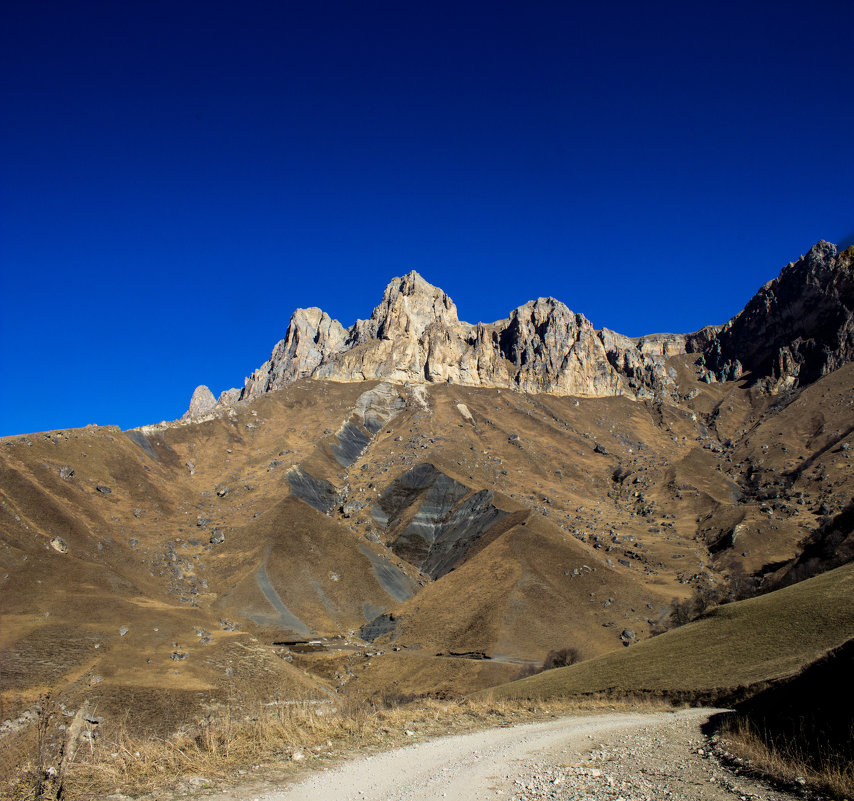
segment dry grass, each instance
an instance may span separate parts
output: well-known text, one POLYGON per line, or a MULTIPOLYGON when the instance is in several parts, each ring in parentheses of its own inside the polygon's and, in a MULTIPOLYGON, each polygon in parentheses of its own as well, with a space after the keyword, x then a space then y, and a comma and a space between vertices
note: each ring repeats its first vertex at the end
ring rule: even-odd
POLYGON ((821 793, 840 799, 854 798, 854 766, 848 756, 830 749, 814 754, 807 753, 799 743, 790 740, 782 741, 765 731, 761 731, 745 717, 739 715, 734 717, 725 724, 722 733, 723 742, 730 751, 750 763, 751 767, 765 775, 786 783, 806 784, 821 793))
POLYGON ((627 648, 600 657, 484 691, 494 697, 547 698, 613 690, 640 694, 646 692, 666 694, 670 697, 709 701, 743 694, 743 689, 797 674, 823 654, 854 637, 854 562, 766 595, 717 607, 706 617, 627 648))
POLYGON ((313 762, 340 759, 356 751, 381 750, 426 737, 536 719, 565 713, 625 709, 662 709, 662 703, 615 701, 602 697, 579 702, 563 701, 545 703, 510 701, 418 699, 400 702, 392 698, 359 703, 343 699, 339 705, 305 702, 263 706, 242 717, 231 713, 213 716, 167 738, 131 736, 125 727, 80 745, 74 758, 61 765, 59 748, 38 750, 35 738, 21 739, 17 770, 0 789, 0 797, 22 801, 35 801, 40 787, 46 800, 55 798, 60 788, 56 781, 44 783, 44 770, 55 770, 62 778, 61 798, 65 801, 101 797, 114 792, 137 795, 165 789, 202 789, 243 780, 255 770, 263 769, 265 776, 286 778, 313 762))

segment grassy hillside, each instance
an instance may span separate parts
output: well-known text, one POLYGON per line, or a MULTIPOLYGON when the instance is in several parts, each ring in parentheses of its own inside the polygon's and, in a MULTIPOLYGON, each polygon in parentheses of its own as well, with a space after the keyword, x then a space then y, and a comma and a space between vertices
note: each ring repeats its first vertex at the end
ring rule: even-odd
POLYGON ((791 782, 800 776, 821 793, 840 798, 850 798, 854 792, 854 723, 851 718, 852 698, 851 677, 854 673, 854 640, 849 640, 812 664, 796 677, 776 684, 737 705, 735 710, 717 720, 726 746, 762 770, 791 782))
MULTIPOLYGON (((585 657, 642 655, 647 645, 623 649, 619 633, 630 628, 642 641, 667 612, 671 600, 701 587, 724 588, 730 573, 749 582, 785 569, 799 555, 804 537, 837 516, 854 495, 850 402, 854 365, 847 365, 794 395, 768 395, 737 382, 705 384, 687 356, 673 358, 681 386, 678 403, 550 396, 441 384, 397 389, 397 413, 374 432, 358 431, 360 399, 376 385, 305 380, 207 419, 124 432, 111 425, 0 439, 0 723, 31 711, 48 690, 71 710, 90 702, 108 727, 139 707, 155 711, 132 720, 169 729, 214 707, 340 693, 466 693, 508 680, 555 648, 576 647, 585 657), (443 476, 435 498, 422 486, 386 521, 373 513, 404 476, 424 463, 443 476), (434 533, 453 570, 432 575, 404 535, 416 518, 431 548, 434 533), (356 639, 362 626, 382 614, 394 614, 395 629, 369 643, 356 639), (309 657, 280 643, 317 636, 328 637, 325 653, 309 657), (482 508, 466 504, 482 495, 506 516, 481 531, 482 508), (334 491, 329 508, 310 505, 295 475, 312 487, 334 491), (341 431, 367 444, 341 461, 341 431), (481 662, 443 656, 480 651, 492 658, 481 662)), ((652 688, 667 682, 637 673, 652 688)))
POLYGON ((616 690, 628 692, 654 692, 723 698, 744 688, 796 674, 822 654, 854 637, 854 562, 803 582, 766 595, 716 608, 709 616, 626 649, 575 665, 550 671, 490 690, 497 697, 545 698, 616 690))

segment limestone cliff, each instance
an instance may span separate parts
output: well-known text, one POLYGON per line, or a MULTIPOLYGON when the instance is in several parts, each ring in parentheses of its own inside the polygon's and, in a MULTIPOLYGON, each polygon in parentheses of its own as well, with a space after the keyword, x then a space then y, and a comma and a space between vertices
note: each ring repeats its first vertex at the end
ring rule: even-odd
POLYGON ((477 325, 459 321, 455 304, 441 289, 434 287, 414 271, 389 283, 380 302, 368 320, 359 320, 348 330, 318 309, 297 310, 292 317, 285 338, 276 345, 270 359, 248 378, 239 398, 252 398, 303 377, 323 378, 342 381, 381 380, 397 382, 444 382, 581 396, 648 395, 672 389, 673 382, 663 364, 670 355, 685 352, 685 338, 678 335, 659 335, 634 340, 604 329, 598 333, 582 314, 576 314, 554 298, 541 298, 514 309, 506 320, 477 325))
POLYGON ((318 308, 296 309, 293 314, 284 340, 280 340, 275 347, 269 360, 256 370, 246 381, 240 399, 254 397, 282 386, 292 381, 312 375, 324 360, 344 347, 347 332, 339 322, 330 318, 327 314, 318 308))
POLYGON ((821 240, 804 256, 784 268, 778 277, 765 284, 741 312, 732 319, 701 349, 711 375, 718 380, 736 379, 749 372, 753 382, 764 381, 771 390, 789 389, 808 384, 854 359, 854 246, 840 253, 833 244, 821 240))
MULTIPOLYGON (((780 276, 764 285, 741 313, 723 326, 709 326, 691 334, 655 334, 632 339, 605 328, 597 331, 585 317, 553 298, 541 298, 514 309, 506 320, 473 324, 459 320, 455 304, 446 294, 413 271, 390 282, 372 315, 347 329, 316 307, 294 311, 284 339, 277 343, 269 360, 252 373, 241 390, 227 390, 215 404, 220 408, 269 392, 304 377, 341 381, 444 382, 475 386, 510 388, 525 392, 600 397, 624 395, 639 398, 670 398, 676 392, 675 373, 666 365, 669 358, 689 352, 696 354, 707 381, 736 380, 749 373, 752 382, 764 381, 771 391, 804 385, 854 358, 854 247, 838 255, 834 245, 821 241, 806 256, 784 268, 780 276)), ((186 417, 195 418, 214 409, 209 389, 198 389, 186 417)))
POLYGON ((185 414, 182 419, 187 420, 198 418, 212 411, 215 407, 217 402, 214 396, 208 387, 204 385, 200 385, 194 390, 188 410, 185 414))

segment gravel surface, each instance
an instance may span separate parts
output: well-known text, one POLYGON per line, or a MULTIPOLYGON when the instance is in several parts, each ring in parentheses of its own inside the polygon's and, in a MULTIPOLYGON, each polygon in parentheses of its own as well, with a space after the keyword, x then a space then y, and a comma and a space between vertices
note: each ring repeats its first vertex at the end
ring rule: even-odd
POLYGON ((563 801, 660 801, 667 799, 694 801, 727 801, 739 800, 788 801, 797 797, 771 788, 745 776, 739 776, 722 767, 712 755, 699 727, 708 717, 709 711, 691 710, 695 713, 676 713, 669 721, 651 720, 638 727, 603 738, 587 751, 570 748, 563 752, 568 759, 556 764, 554 758, 539 760, 514 781, 515 790, 507 797, 513 801, 540 801, 544 799, 558 799, 563 801))
POLYGON ((432 740, 385 753, 361 757, 334 768, 323 769, 288 787, 250 795, 234 792, 215 796, 222 801, 319 801, 332 798, 338 801, 479 801, 483 799, 506 801, 667 801, 747 801, 793 801, 798 797, 772 789, 754 780, 728 772, 711 755, 700 727, 715 710, 694 709, 650 714, 615 713, 557 718, 546 722, 518 725, 432 740))

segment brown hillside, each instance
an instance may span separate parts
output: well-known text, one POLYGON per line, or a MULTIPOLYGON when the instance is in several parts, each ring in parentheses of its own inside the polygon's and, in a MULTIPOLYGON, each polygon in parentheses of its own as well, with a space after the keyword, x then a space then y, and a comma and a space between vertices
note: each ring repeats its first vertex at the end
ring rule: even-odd
POLYGON ((670 601, 702 585, 725 585, 731 577, 756 582, 798 556, 801 542, 854 497, 850 452, 854 369, 850 364, 791 394, 767 394, 745 382, 706 383, 688 355, 668 362, 678 380, 678 401, 564 397, 442 384, 401 386, 304 380, 193 422, 129 431, 99 427, 7 438, 0 444, 0 690, 6 718, 16 717, 49 688, 72 704, 90 696, 109 722, 142 702, 183 711, 157 718, 162 723, 242 698, 264 701, 336 691, 370 693, 395 685, 403 692, 462 692, 505 681, 553 649, 574 645, 588 658, 622 649, 626 630, 642 641, 666 615, 670 601), (372 643, 359 638, 361 627, 383 614, 395 616, 372 643), (310 654, 293 642, 323 638, 310 654))

